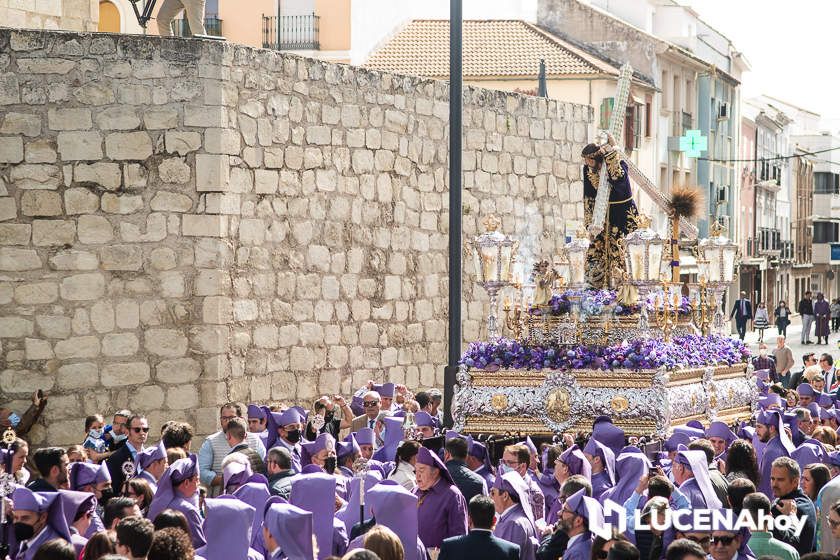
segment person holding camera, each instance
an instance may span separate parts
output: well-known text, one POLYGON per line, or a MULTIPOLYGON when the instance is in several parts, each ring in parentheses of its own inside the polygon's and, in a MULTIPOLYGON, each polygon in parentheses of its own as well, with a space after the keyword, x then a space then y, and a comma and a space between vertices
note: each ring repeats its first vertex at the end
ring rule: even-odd
POLYGON ((325 396, 320 397, 313 405, 312 410, 309 415, 305 431, 305 440, 314 441, 320 433, 328 433, 338 440, 340 431, 351 427, 353 417, 353 413, 346 401, 341 395, 334 395, 332 398, 325 396), (336 418, 336 408, 341 411, 341 418, 336 418))

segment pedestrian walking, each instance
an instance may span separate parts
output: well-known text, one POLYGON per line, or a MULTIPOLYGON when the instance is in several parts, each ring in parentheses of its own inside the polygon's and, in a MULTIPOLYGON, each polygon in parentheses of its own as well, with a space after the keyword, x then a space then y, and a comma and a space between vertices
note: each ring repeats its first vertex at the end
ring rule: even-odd
POLYGON ((801 344, 810 344, 812 343, 810 339, 811 327, 814 321, 814 310, 813 303, 811 298, 812 294, 810 291, 807 291, 799 302, 797 307, 797 311, 800 315, 802 321, 801 344))
POLYGON ((740 295, 740 299, 736 301, 730 315, 730 320, 735 317, 737 331, 741 340, 744 340, 747 330, 748 321, 752 320, 753 314, 751 302, 747 299, 747 295, 745 291, 742 291, 740 295))
POLYGON ((779 336, 786 336, 786 330, 791 321, 790 320, 790 310, 783 299, 778 305, 774 311, 775 323, 779 336))
POLYGON ((768 311, 764 302, 760 302, 756 310, 754 320, 754 328, 758 331, 759 335, 758 341, 763 342, 764 331, 770 326, 768 311))
POLYGON ((817 338, 817 344, 828 344, 828 339, 830 331, 830 327, 829 323, 830 317, 830 306, 828 302, 824 297, 822 293, 818 293, 816 302, 814 304, 814 313, 816 320, 815 334, 817 338))
POLYGON ((836 298, 830 303, 831 322, 832 320, 831 331, 837 333, 840 329, 840 298, 836 298))

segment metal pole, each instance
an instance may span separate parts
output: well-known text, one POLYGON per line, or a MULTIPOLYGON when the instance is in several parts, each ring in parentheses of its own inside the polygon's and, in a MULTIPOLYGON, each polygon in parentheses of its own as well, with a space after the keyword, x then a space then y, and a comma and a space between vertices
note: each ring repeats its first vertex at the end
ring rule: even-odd
POLYGON ((544 59, 540 59, 538 79, 538 91, 537 95, 541 97, 548 97, 547 90, 547 85, 546 68, 544 59))
POLYGON ((448 361, 444 373, 444 424, 448 427, 453 426, 452 403, 461 349, 462 330, 461 326, 462 272, 461 268, 462 210, 462 27, 462 0, 450 0, 450 42, 449 139, 449 298, 448 306, 449 316, 448 334, 449 338, 448 361))

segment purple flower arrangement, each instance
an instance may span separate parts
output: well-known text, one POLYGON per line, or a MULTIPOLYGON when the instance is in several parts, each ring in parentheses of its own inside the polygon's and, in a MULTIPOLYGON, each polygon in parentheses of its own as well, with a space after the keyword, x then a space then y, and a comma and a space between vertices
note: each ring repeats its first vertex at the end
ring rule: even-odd
POLYGON ((731 365, 747 361, 751 354, 742 341, 719 335, 702 336, 698 335, 683 335, 666 342, 658 339, 641 339, 607 347, 578 345, 570 348, 527 346, 509 339, 501 339, 496 343, 473 342, 462 356, 460 363, 468 368, 475 368, 490 371, 501 369, 597 369, 605 370, 622 369, 640 370, 645 369, 657 369, 664 366, 669 370, 690 367, 700 367, 712 365, 731 365))

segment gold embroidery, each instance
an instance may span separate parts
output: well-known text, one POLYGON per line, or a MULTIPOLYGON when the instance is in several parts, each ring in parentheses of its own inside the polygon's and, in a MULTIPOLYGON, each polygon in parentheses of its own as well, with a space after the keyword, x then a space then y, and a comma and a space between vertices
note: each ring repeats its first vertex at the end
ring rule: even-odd
POLYGON ((604 159, 606 163, 608 174, 611 180, 615 181, 624 177, 624 171, 620 164, 621 160, 618 151, 612 151, 605 154, 604 159))

